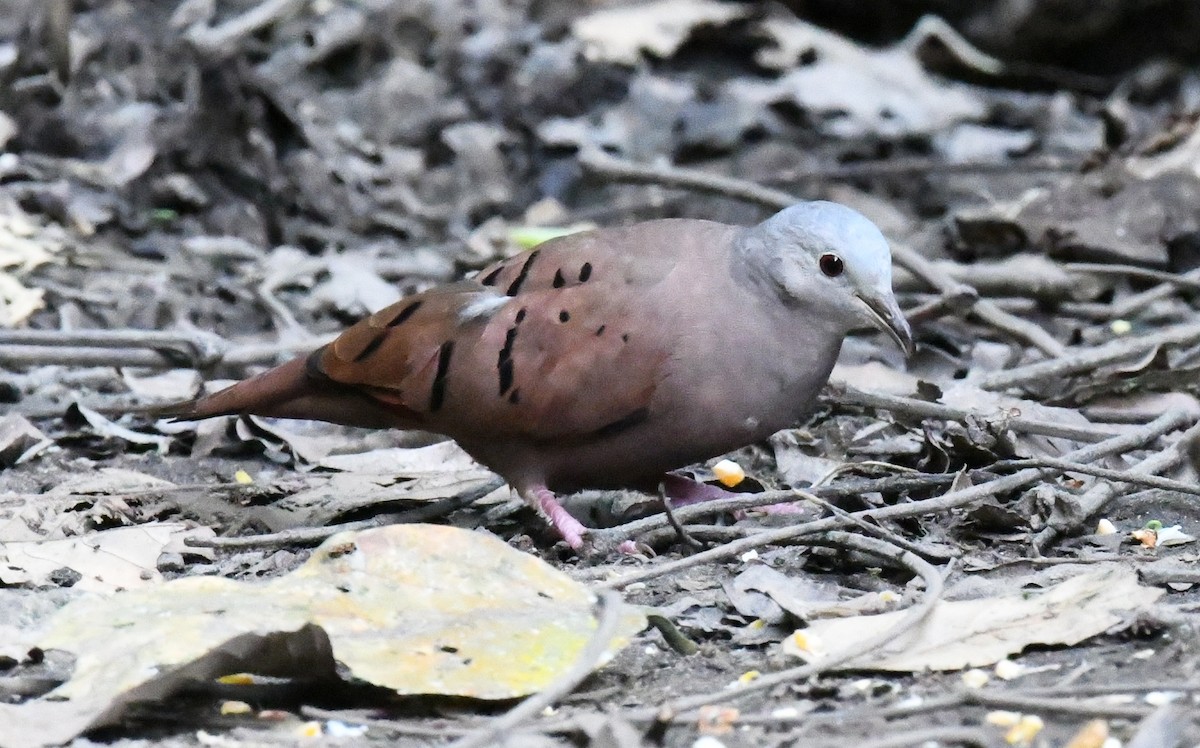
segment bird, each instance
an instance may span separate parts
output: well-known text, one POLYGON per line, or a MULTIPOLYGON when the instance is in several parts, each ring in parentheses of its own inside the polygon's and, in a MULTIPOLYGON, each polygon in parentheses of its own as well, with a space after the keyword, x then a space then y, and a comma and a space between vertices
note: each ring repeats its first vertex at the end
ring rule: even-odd
POLYGON ((558 497, 585 489, 666 490, 672 500, 701 500, 711 487, 672 472, 757 442, 811 414, 847 334, 867 321, 884 330, 908 356, 914 349, 912 332, 893 294, 889 242, 870 220, 849 207, 829 201, 797 202, 751 228, 691 218, 666 218, 560 236, 486 267, 471 278, 415 293, 362 319, 324 346, 220 391, 177 406, 168 414, 186 420, 240 414, 323 421, 368 428, 417 429, 449 436, 479 462, 496 473, 544 517, 571 549, 583 548, 589 529, 563 508, 558 497))

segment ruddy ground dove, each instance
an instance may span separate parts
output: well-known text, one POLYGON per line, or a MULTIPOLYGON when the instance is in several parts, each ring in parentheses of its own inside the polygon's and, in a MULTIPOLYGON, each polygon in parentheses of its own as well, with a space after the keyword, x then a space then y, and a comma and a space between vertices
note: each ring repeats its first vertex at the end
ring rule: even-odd
MULTIPOLYGON (((354 426, 428 430, 446 435, 503 478, 546 518, 571 547, 580 548, 587 530, 558 503, 555 495, 587 488, 656 489, 668 472, 760 440, 808 415, 829 376, 845 335, 867 316, 908 352, 912 347, 911 333, 892 293, 890 247, 874 224, 850 208, 825 201, 793 205, 751 229, 691 219, 667 219, 564 236, 485 268, 472 279, 439 287, 404 299, 365 318, 316 351, 178 409, 174 414, 188 418, 241 414, 322 420, 354 426)), ((688 499, 702 494, 705 486, 671 475, 666 486, 672 497, 688 499)))

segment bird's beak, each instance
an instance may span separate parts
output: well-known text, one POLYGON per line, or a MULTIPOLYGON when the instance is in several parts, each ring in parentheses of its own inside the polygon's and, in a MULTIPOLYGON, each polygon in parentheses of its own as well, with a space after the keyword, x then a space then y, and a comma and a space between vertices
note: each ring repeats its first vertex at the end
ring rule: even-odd
POLYGON ((859 300, 863 302, 869 312, 873 322, 882 330, 888 333, 908 358, 916 351, 910 327, 892 294, 888 293, 885 298, 869 297, 862 294, 856 294, 859 300))

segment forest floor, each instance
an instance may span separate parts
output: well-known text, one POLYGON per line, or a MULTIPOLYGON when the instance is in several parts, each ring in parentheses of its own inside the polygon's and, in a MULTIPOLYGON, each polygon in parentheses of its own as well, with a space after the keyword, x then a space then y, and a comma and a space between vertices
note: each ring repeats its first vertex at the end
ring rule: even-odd
MULTIPOLYGON (((672 0, 623 6, 488 0, 187 2, 14 1, 0 12, 0 704, 0 747, 61 744, 82 732, 115 745, 382 745, 645 746, 1167 746, 1200 744, 1200 600, 1197 544, 1200 449, 1200 71, 1125 42, 1154 3, 1085 3, 1069 40, 1082 68, 1051 55, 1030 63, 1018 42, 1054 19, 1004 14, 1022 3, 962 3, 952 19, 899 17, 872 3, 839 33, 774 5, 672 0), (623 492, 587 492, 568 506, 611 541, 634 540, 642 553, 574 555, 491 474, 436 436, 254 418, 177 423, 154 418, 152 406, 193 398, 203 384, 238 379, 313 348, 350 323, 408 294, 463 277, 554 232, 676 215, 752 225, 795 199, 845 202, 875 221, 894 245, 895 287, 919 344, 909 361, 880 334, 852 335, 812 419, 729 456, 748 473, 739 499, 662 513, 658 498, 623 492), (372 671, 372 658, 342 656, 349 634, 303 628, 304 574, 352 548, 318 543, 346 528, 369 563, 412 564, 428 582, 447 552, 509 567, 537 557, 526 583, 582 591, 582 607, 532 613, 517 590, 469 579, 421 612, 424 588, 393 587, 360 604, 416 616, 394 624, 394 662, 412 664, 406 637, 478 591, 513 621, 476 616, 466 637, 488 642, 462 684, 372 671), (428 545, 369 528, 416 520, 460 530, 428 545), (561 625, 563 649, 533 636, 533 653, 503 644, 561 625), (615 654, 597 669, 597 641, 615 654), (761 511, 786 500, 796 513, 761 511)), ((1190 14, 1170 38, 1200 38, 1190 14)), ((689 471, 711 481, 714 461, 689 471)))

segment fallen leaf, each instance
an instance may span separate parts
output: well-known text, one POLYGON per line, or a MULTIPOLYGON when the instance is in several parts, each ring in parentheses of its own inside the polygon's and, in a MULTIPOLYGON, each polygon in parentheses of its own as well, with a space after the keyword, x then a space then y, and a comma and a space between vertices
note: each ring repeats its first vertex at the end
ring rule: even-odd
POLYGON ((214 533, 208 528, 193 528, 180 523, 152 523, 101 531, 78 537, 58 540, 7 542, 0 545, 0 584, 40 586, 53 583, 52 576, 73 573, 78 574, 78 580, 71 587, 84 591, 105 592, 141 587, 162 580, 156 567, 159 555, 184 536, 211 537, 214 533))
POLYGON ((982 117, 987 109, 979 95, 966 86, 939 80, 925 72, 909 45, 903 42, 885 50, 868 50, 847 38, 793 18, 774 18, 761 23, 761 32, 775 44, 758 51, 757 60, 763 66, 787 72, 771 88, 809 113, 819 129, 842 138, 872 134, 891 137, 938 131, 961 121, 982 117))
MULTIPOLYGON (((1137 610, 1153 603, 1165 591, 1138 585, 1136 571, 1112 563, 1094 571, 1083 573, 1047 588, 973 600, 939 601, 924 622, 888 646, 873 649, 847 663, 855 669, 898 671, 949 670, 991 665, 1032 645, 1072 645, 1103 632, 1123 620, 1116 612, 1137 610)), ((871 616, 813 621, 803 632, 837 644, 836 649, 851 648, 893 627, 907 612, 900 611, 871 616)))
POLYGON ((11 413, 0 419, 0 467, 12 466, 27 460, 53 443, 25 417, 16 413, 11 413))
MULTIPOLYGON (((493 536, 449 527, 417 524, 392 526, 331 537, 297 571, 266 583, 251 583, 211 577, 189 577, 107 597, 90 597, 73 602, 54 616, 38 646, 71 651, 77 658, 73 677, 43 698, 18 706, 0 705, 0 747, 37 746, 65 741, 88 729, 118 721, 128 703, 165 697, 193 678, 209 679, 236 672, 332 677, 335 659, 355 678, 405 694, 443 694, 486 699, 510 699, 536 692, 573 665, 596 628, 593 592, 542 561, 511 548, 493 536)), ((646 624, 637 608, 623 607, 611 652, 621 647, 646 624)))
POLYGON ((577 19, 571 25, 572 34, 584 44, 584 53, 591 60, 622 63, 633 65, 638 63, 643 49, 660 58, 670 57, 687 39, 695 28, 702 26, 722 26, 746 14, 746 8, 713 0, 660 0, 656 2, 603 9, 577 19))

